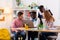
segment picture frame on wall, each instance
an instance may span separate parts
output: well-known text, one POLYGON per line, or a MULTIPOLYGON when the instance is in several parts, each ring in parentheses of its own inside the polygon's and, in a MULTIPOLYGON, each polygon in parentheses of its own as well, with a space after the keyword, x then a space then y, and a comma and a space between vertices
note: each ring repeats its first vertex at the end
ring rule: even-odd
POLYGON ((0 15, 2 15, 4 11, 4 9, 0 9, 0 15))
POLYGON ((0 9, 0 21, 5 21, 5 16, 3 15, 4 13, 4 9, 0 9))

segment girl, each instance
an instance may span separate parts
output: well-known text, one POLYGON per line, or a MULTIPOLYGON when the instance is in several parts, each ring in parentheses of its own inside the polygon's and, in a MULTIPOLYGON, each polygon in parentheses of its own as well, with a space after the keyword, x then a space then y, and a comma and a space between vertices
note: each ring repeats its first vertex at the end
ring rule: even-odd
MULTIPOLYGON (((52 16, 49 11, 45 10, 47 11, 44 11, 44 16, 46 23, 47 30, 48 29, 53 27, 53 22, 55 21, 53 17, 52 16)), ((55 35, 57 33, 49 32, 44 32, 40 33, 43 35, 40 37, 40 40, 46 40, 48 36, 55 35)))
POLYGON ((48 27, 49 28, 53 26, 53 22, 55 21, 53 17, 50 13, 49 11, 44 11, 44 16, 46 20, 46 24, 48 27))

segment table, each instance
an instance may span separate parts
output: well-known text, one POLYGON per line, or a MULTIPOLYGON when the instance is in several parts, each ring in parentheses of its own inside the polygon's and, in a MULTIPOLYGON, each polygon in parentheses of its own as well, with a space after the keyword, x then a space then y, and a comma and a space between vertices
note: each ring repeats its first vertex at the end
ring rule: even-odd
POLYGON ((60 32, 60 30, 58 29, 54 30, 50 30, 46 29, 42 30, 38 29, 40 30, 36 29, 36 30, 29 28, 28 29, 22 28, 11 28, 13 29, 22 30, 29 31, 33 31, 44 32, 60 32))
POLYGON ((28 31, 37 31, 38 33, 38 37, 39 39, 39 35, 40 33, 38 32, 60 32, 60 30, 56 29, 57 30, 50 30, 46 29, 42 30, 38 29, 40 30, 36 29, 34 30, 30 28, 27 29, 23 28, 11 28, 14 29, 21 30, 25 30, 27 35, 26 34, 27 40, 28 40, 28 31))

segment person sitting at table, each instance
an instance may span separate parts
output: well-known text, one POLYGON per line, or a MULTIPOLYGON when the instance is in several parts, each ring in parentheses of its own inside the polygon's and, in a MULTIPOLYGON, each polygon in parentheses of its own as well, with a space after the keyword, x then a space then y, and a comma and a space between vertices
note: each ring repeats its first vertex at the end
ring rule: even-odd
MULTIPOLYGON (((30 20, 33 22, 34 26, 34 28, 38 28, 38 26, 40 23, 40 22, 39 18, 36 17, 36 13, 37 12, 33 11, 29 13, 31 14, 31 16, 30 20)), ((28 40, 30 40, 31 37, 31 40, 33 40, 38 37, 38 32, 34 31, 29 31, 28 34, 28 40)))
MULTIPOLYGON (((44 15, 46 23, 46 29, 52 28, 53 26, 53 22, 55 21, 53 17, 50 13, 49 11, 45 10, 44 13, 44 15)), ((40 40, 46 40, 48 36, 55 35, 57 34, 53 32, 42 32, 42 34, 41 32, 42 36, 40 36, 40 40)))
MULTIPOLYGON (((18 12, 18 16, 14 21, 13 19, 13 23, 11 27, 12 28, 23 28, 24 26, 23 20, 24 21, 23 17, 23 13, 22 12, 18 12)), ((26 36, 25 31, 23 30, 12 29, 12 33, 14 33, 15 40, 18 40, 18 37, 21 37, 18 35, 21 35, 22 39, 23 40, 25 40, 26 36)))

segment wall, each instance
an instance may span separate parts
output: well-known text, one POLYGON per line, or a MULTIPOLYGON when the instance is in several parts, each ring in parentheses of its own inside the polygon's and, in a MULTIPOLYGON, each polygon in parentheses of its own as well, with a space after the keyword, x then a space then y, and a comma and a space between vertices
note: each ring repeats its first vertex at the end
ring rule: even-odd
POLYGON ((46 8, 51 10, 54 15, 54 16, 57 20, 58 16, 59 10, 59 0, 21 0, 23 4, 24 2, 25 6, 27 4, 28 5, 32 3, 33 2, 34 2, 39 5, 44 5, 45 7, 46 8), (57 16, 57 17, 56 18, 56 16, 57 16))
POLYGON ((59 21, 60 23, 59 16, 59 0, 22 0, 22 2, 26 5, 27 4, 28 5, 32 3, 33 2, 34 2, 39 5, 44 5, 46 9, 50 9, 52 12, 55 19, 54 25, 60 25, 59 21))
MULTIPOLYGON (((35 2, 39 5, 43 5, 52 11, 53 14, 56 20, 54 24, 57 25, 59 25, 60 23, 58 22, 60 22, 58 18, 59 16, 58 17, 59 13, 59 0, 22 0, 22 4, 23 3, 27 5, 32 4, 30 3, 35 2)), ((1 0, 0 3, 0 9, 2 7, 3 8, 7 8, 11 9, 15 7, 13 6, 17 5, 14 3, 14 0, 1 0)), ((7 27, 8 28, 11 24, 12 20, 12 16, 10 12, 9 16, 8 14, 4 16, 7 18, 5 20, 7 21, 1 22, 0 23, 0 27, 7 27)))
POLYGON ((12 18, 12 14, 11 16, 12 10, 11 11, 12 7, 12 0, 0 0, 0 8, 4 8, 5 12, 6 11, 4 15, 5 17, 5 21, 0 21, 0 29, 1 27, 4 28, 6 27, 8 30, 9 28, 9 27, 11 24, 12 18))
MULTIPOLYGON (((44 5, 45 7, 46 8, 51 10, 54 15, 54 16, 57 20, 59 12, 59 0, 21 0, 23 4, 28 5, 32 3, 33 2, 34 2, 38 5, 44 5), (56 16, 57 16, 57 17, 56 18, 56 16)), ((16 0, 13 0, 14 5, 13 3, 14 7, 13 5, 14 8, 16 4, 15 1, 16 0)))
POLYGON ((0 7, 8 7, 12 8, 12 0, 1 0, 0 3, 0 7))

